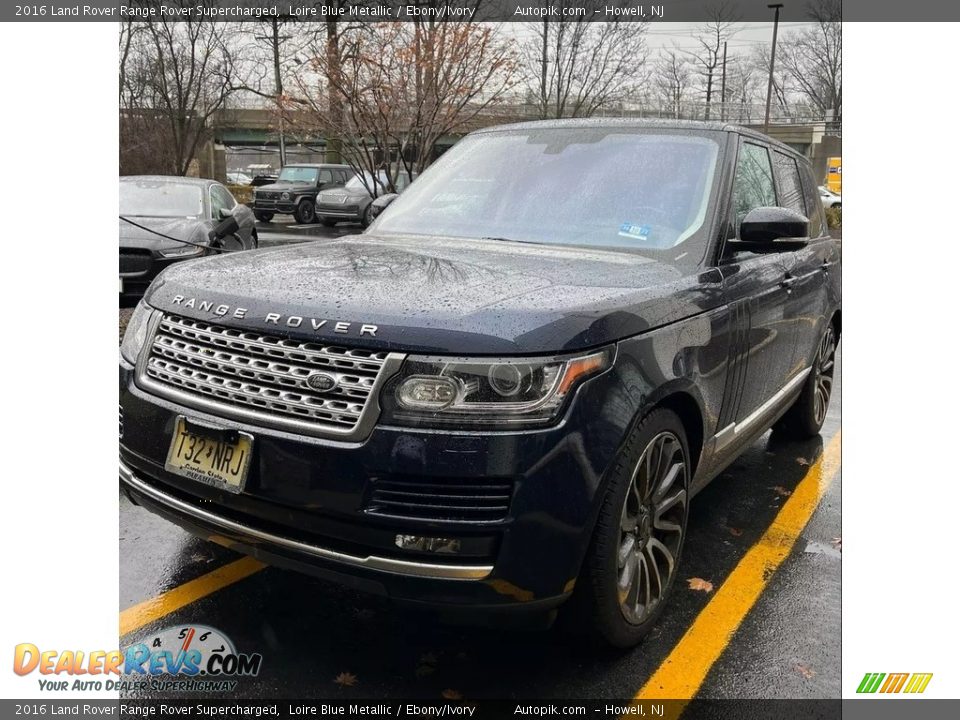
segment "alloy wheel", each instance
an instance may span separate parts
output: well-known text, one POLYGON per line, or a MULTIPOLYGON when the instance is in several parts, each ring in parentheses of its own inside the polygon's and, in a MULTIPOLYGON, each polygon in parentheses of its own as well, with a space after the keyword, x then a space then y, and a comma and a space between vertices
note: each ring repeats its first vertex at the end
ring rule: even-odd
POLYGON ((832 387, 836 347, 835 336, 832 328, 828 327, 821 341, 813 370, 815 374, 814 397, 814 417, 816 422, 819 426, 824 421, 829 403, 832 387))
POLYGON ((620 538, 617 554, 618 595, 621 612, 628 622, 640 625, 664 599, 673 580, 686 527, 688 464, 683 445, 675 434, 665 431, 655 436, 644 450, 634 471, 621 513, 620 538))

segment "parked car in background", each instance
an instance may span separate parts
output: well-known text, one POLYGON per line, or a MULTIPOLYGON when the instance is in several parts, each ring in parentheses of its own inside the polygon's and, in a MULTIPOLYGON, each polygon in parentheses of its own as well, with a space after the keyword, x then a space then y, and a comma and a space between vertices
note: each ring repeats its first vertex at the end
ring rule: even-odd
MULTIPOLYGON (((323 191, 317 196, 316 215, 325 226, 331 227, 342 221, 358 222, 364 227, 369 226, 375 216, 372 204, 376 196, 384 195, 387 184, 386 173, 380 171, 375 182, 370 173, 365 173, 363 178, 356 174, 341 188, 323 191)), ((398 193, 402 193, 411 182, 413 178, 403 171, 394 175, 394 185, 398 193)))
MULTIPOLYGON (((810 438, 819 434, 830 402, 841 323, 840 246, 829 236, 810 161, 787 146, 749 129, 721 123, 590 119, 505 125, 471 133, 436 161, 360 235, 203 260, 170 270, 150 290, 130 320, 119 356, 120 481, 131 500, 201 536, 265 560, 422 607, 435 606, 485 619, 492 613, 571 613, 571 625, 619 647, 633 646, 654 627, 683 571, 687 524, 693 497, 775 424, 782 437, 810 438)), ((717 492, 745 492, 758 483, 726 482, 717 492)), ((711 508, 699 508, 701 529, 711 508)))
POLYGON ((237 185, 251 185, 253 182, 253 178, 249 175, 241 171, 226 172, 226 178, 229 183, 237 185))
POLYGON ((268 222, 277 214, 292 214, 297 224, 316 222, 315 203, 319 192, 326 188, 342 186, 353 176, 353 172, 348 165, 321 164, 289 164, 282 169, 275 183, 257 187, 254 191, 253 209, 257 220, 268 222))
POLYGON ((824 208, 827 209, 836 207, 837 208, 841 208, 841 194, 833 192, 823 185, 818 188, 820 198, 824 208))
POLYGON ((259 245, 252 211, 236 201, 227 188, 213 180, 163 176, 128 176, 120 178, 119 209, 119 289, 121 301, 132 301, 142 296, 150 283, 160 271, 172 264, 218 252, 212 244, 210 233, 224 218, 234 217, 240 229, 222 245, 228 250, 251 249, 259 245))

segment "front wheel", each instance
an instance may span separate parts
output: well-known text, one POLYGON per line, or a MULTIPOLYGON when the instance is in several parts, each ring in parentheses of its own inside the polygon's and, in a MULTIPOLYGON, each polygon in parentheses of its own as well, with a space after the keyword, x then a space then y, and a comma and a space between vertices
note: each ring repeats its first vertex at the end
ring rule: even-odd
POLYGON ((372 204, 371 202, 364 210, 361 217, 361 227, 366 228, 371 224, 373 220, 372 204))
POLYGON ((298 224, 307 224, 315 221, 315 209, 314 202, 307 198, 300 200, 296 207, 294 216, 295 220, 298 224))
POLYGON ((626 648, 636 645, 652 628, 663 609, 676 578, 687 525, 690 466, 686 436, 680 419, 669 409, 657 409, 645 417, 633 430, 611 476, 581 575, 567 612, 579 615, 577 626, 591 628, 594 634, 612 646, 626 648))
POLYGON ((254 215, 256 219, 262 222, 269 222, 274 218, 274 214, 270 212, 259 211, 255 211, 254 215))

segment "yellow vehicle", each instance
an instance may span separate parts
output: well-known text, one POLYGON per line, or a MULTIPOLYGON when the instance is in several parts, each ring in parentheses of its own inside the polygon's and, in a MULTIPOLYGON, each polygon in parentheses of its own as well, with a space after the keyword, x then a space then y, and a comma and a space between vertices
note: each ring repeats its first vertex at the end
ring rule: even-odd
POLYGON ((841 157, 830 157, 827 161, 827 170, 825 182, 827 189, 836 194, 841 194, 842 188, 841 157))

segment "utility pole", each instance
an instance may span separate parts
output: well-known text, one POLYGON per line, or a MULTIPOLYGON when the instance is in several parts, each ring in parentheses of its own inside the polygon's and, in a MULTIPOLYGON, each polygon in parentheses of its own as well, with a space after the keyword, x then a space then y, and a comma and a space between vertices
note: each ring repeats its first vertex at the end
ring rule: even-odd
POLYGON ((541 96, 540 100, 541 104, 541 118, 545 120, 548 116, 547 110, 548 74, 548 21, 545 16, 543 20, 542 33, 541 66, 541 96))
MULTIPOLYGON (((261 35, 255 36, 256 39, 269 42, 272 46, 275 84, 275 97, 278 105, 283 92, 279 51, 281 42, 290 39, 291 36, 280 36, 279 31, 279 24, 285 19, 274 16, 271 20, 271 32, 269 36, 261 35)), ((286 165, 286 154, 283 113, 281 109, 279 116, 279 134, 278 141, 281 167, 286 165)))
POLYGON ((726 120, 726 107, 725 109, 726 91, 727 65, 727 41, 724 41, 723 48, 722 74, 721 87, 721 120, 726 120))
POLYGON ((771 98, 772 94, 774 69, 779 18, 780 10, 784 5, 780 3, 778 4, 769 4, 767 7, 775 10, 775 14, 773 32, 771 53, 766 101, 764 132, 768 133, 769 129, 771 98))
MULTIPOLYGON (((278 101, 282 95, 282 82, 280 65, 279 50, 280 38, 277 17, 272 17, 272 39, 274 62, 275 86, 275 91, 278 101)), ((286 166, 286 150, 285 145, 283 111, 279 112, 279 147, 281 167, 286 166)))

